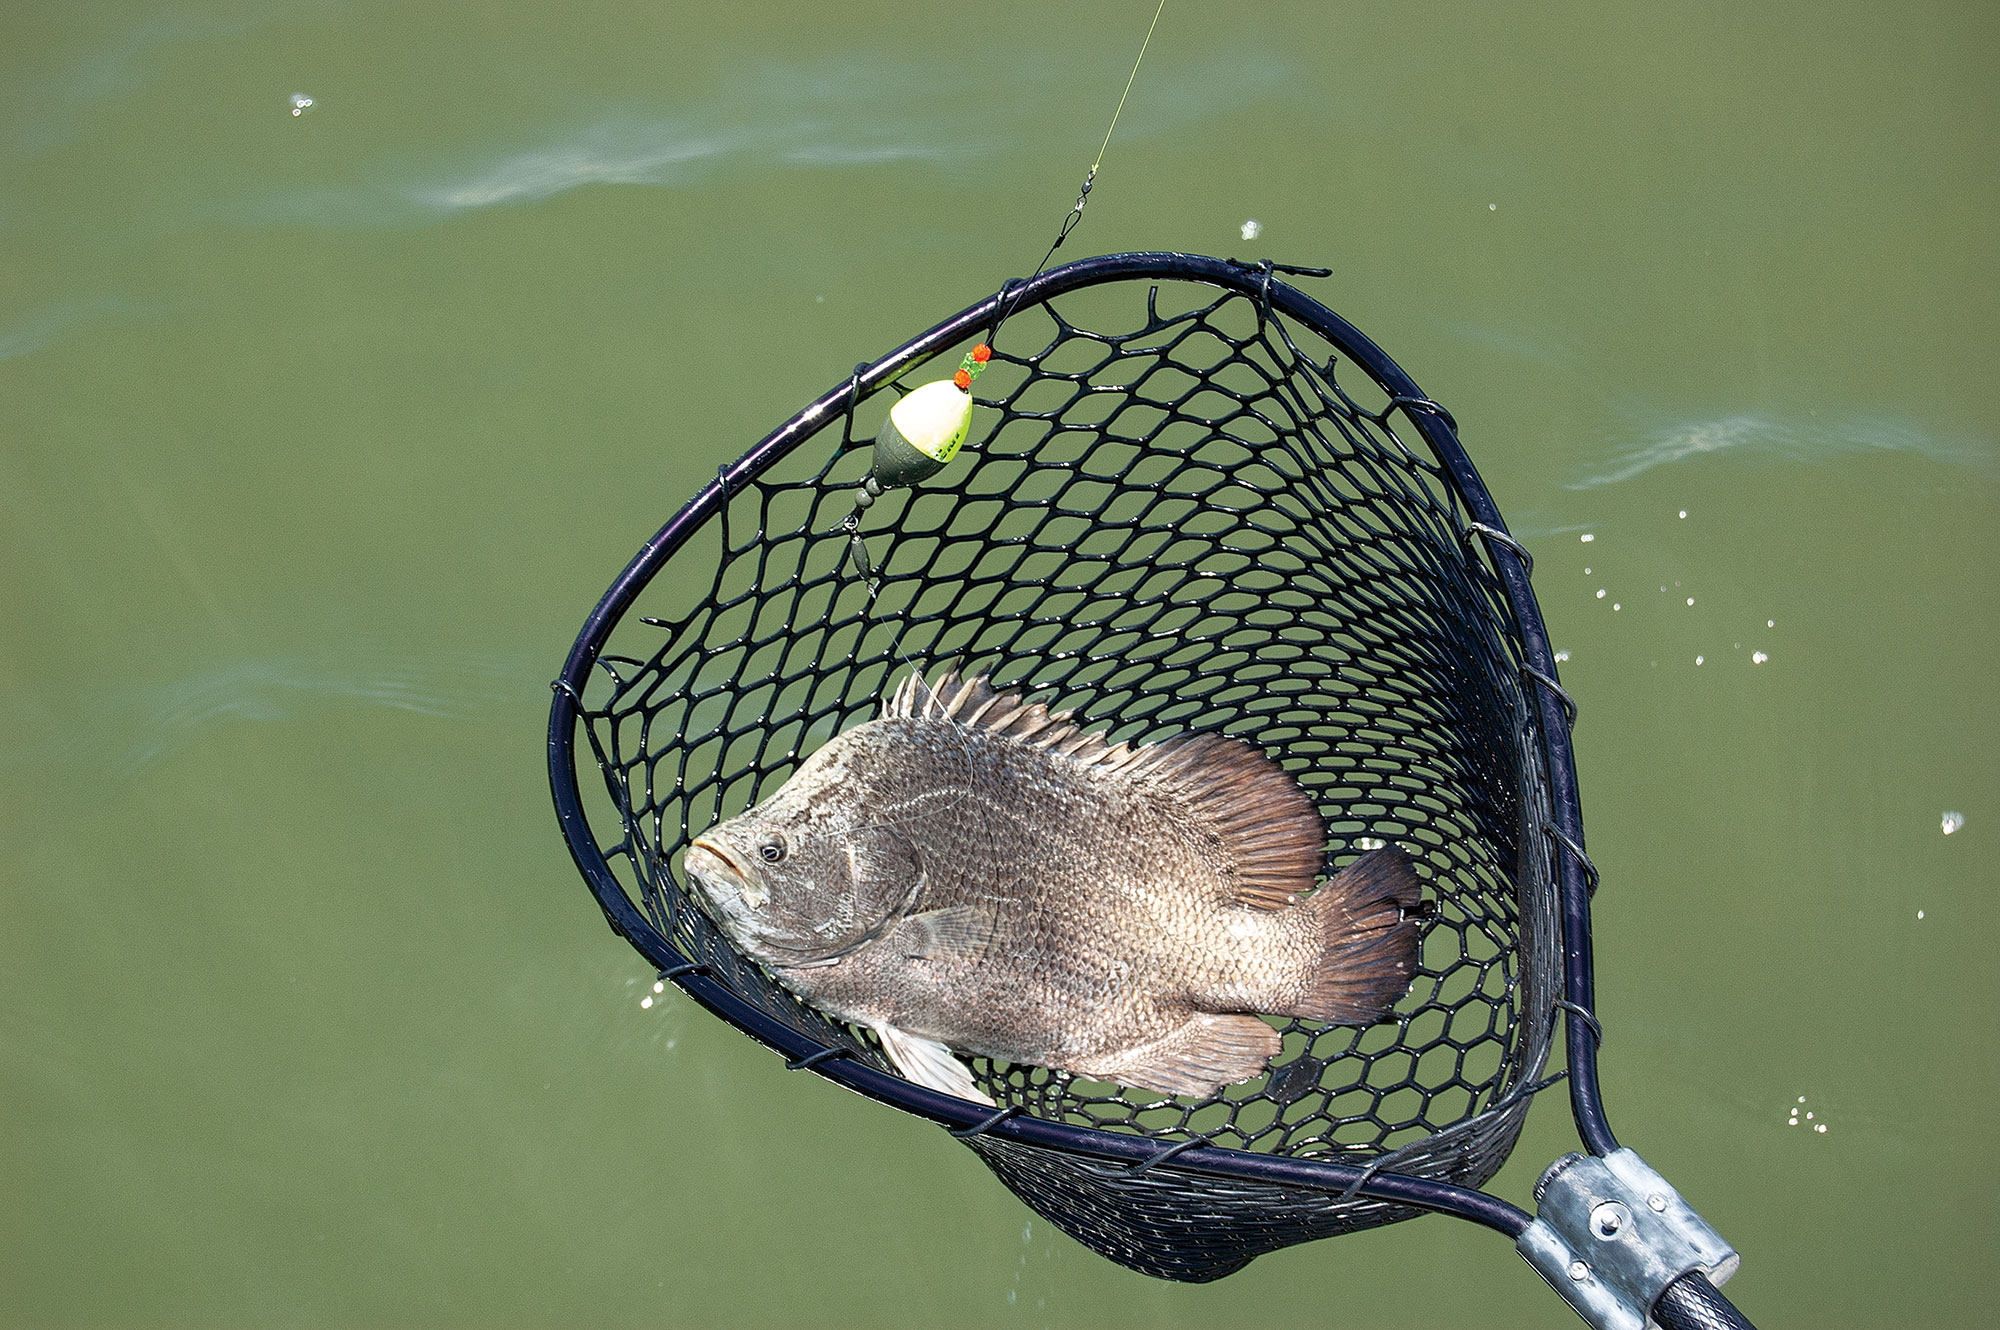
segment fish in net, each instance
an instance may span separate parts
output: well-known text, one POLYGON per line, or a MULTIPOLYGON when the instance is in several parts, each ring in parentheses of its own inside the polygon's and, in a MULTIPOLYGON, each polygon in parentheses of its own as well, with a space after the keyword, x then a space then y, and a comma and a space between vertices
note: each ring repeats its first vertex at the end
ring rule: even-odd
MULTIPOLYGON (((611 923, 669 980, 788 1060, 953 1129, 1022 1200, 1079 1241, 1133 1270, 1180 1281, 1211 1281, 1276 1248, 1441 1210, 1531 1237, 1536 1219, 1477 1190, 1506 1160, 1536 1093, 1566 1076, 1588 1159, 1619 1155, 1597 1096, 1587 919, 1595 873, 1584 854, 1568 732, 1575 708, 1561 688, 1528 580, 1530 568, 1459 443, 1454 420, 1363 334, 1281 278, 1301 271, 1178 253, 1089 258, 1010 286, 852 374, 720 473, 638 553, 591 614, 555 685, 548 754, 558 812, 574 857, 611 923), (901 679, 950 667, 1067 711, 1115 744, 1208 730, 1250 742, 1297 780, 1326 822, 1328 874, 1384 843, 1406 848, 1423 878, 1417 977, 1387 1018, 1362 1027, 1277 1019, 1282 1045, 1267 1073, 1200 1099, 1149 1094, 1040 1067, 968 1059, 987 1107, 907 1083, 871 1035, 806 1006, 733 948, 690 895, 683 857, 695 835, 766 797, 832 736, 870 719, 901 679), (972 427, 958 454, 929 481, 871 486, 877 437, 894 402, 992 334, 976 387, 972 427), (1566 1035, 1566 1071, 1547 1074, 1559 1027, 1566 1035)), ((1705 1247, 1643 1297, 1713 1298, 1735 1255, 1705 1247)))

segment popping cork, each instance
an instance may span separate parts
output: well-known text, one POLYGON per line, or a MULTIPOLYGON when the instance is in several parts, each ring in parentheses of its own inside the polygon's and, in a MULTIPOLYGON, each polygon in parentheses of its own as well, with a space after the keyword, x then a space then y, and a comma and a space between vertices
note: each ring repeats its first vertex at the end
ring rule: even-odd
POLYGON ((930 382, 908 393, 891 409, 875 441, 872 477, 882 489, 914 484, 938 472, 954 458, 969 433, 972 414, 971 381, 990 357, 990 348, 982 343, 970 353, 952 379, 930 382))

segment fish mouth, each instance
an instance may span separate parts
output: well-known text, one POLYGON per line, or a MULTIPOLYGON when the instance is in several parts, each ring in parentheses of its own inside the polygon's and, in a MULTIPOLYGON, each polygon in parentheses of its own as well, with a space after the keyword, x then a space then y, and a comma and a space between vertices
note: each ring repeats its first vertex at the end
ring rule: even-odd
POLYGON ((690 844, 686 858, 687 870, 702 886, 719 907, 729 909, 726 887, 732 887, 743 905, 753 912, 769 902, 769 892, 758 877, 720 841, 702 835, 690 844))

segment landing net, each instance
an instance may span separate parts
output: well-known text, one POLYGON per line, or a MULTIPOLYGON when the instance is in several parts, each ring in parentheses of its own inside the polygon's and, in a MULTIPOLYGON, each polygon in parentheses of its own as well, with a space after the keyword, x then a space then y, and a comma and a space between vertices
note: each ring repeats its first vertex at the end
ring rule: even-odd
MULTIPOLYGON (((735 951, 687 894, 681 856, 694 835, 773 792, 819 744, 868 718, 909 670, 985 673, 1119 740, 1143 742, 1190 730, 1216 730, 1253 743, 1294 774, 1325 816, 1329 873, 1382 841, 1408 848, 1425 882, 1420 974, 1390 1019, 1362 1028, 1272 1018, 1285 1044, 1267 1074, 1203 1100, 1165 1098, 1036 1068, 970 1060, 977 1083, 1003 1107, 1092 1129, 1363 1165, 1478 1187, 1510 1151, 1549 1053, 1558 982, 1555 847, 1535 659, 1547 660, 1538 620, 1525 636, 1497 556, 1506 539, 1445 415, 1363 336, 1264 268, 1180 255, 1121 255, 1074 264, 1004 293, 1010 311, 976 391, 973 433, 956 461, 931 480, 876 500, 859 528, 880 578, 873 591, 848 557, 847 519, 884 415, 901 391, 942 375, 992 327, 998 295, 858 372, 730 467, 644 549, 593 616, 559 685, 576 724, 552 732, 559 805, 567 771, 583 790, 570 841, 617 926, 668 976, 708 976, 751 1011, 893 1075, 872 1037, 806 1008, 735 951)), ((1140 1173, 977 1132, 966 1140, 1029 1205, 1113 1260, 1167 1278, 1210 1280, 1276 1247, 1416 1214, 1382 1201, 1190 1175, 1168 1161, 1140 1173)))

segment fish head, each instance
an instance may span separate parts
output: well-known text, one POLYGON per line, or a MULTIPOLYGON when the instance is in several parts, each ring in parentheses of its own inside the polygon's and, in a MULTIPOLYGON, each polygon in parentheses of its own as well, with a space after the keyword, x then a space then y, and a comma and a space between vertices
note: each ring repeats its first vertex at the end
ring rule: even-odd
POLYGON ((912 909, 923 883, 921 856, 916 846, 868 799, 868 783, 833 745, 808 760, 776 794, 741 815, 715 824, 694 839, 685 855, 687 874, 706 911, 747 957, 761 964, 782 968, 830 965, 873 941, 912 909))

